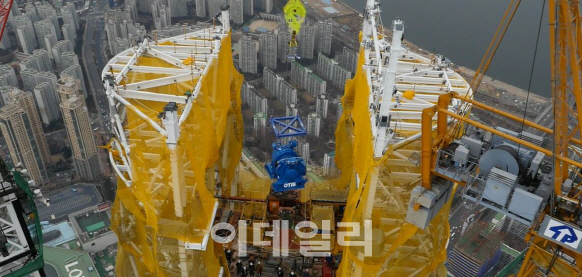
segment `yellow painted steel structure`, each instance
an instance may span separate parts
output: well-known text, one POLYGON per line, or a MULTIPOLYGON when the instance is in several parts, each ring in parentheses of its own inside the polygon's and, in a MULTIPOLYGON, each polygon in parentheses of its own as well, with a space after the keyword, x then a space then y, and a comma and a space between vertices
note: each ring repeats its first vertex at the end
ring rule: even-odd
POLYGON ((118 176, 117 195, 113 206, 112 227, 120 239, 116 270, 117 276, 229 276, 222 246, 210 239, 210 231, 219 203, 214 197, 216 192, 226 196, 230 195, 241 153, 243 135, 240 93, 242 77, 233 66, 229 28, 215 27, 154 42, 148 40, 115 56, 105 67, 103 74, 107 91, 114 137, 109 146, 110 160, 118 176))
MULTIPOLYGON (((372 255, 367 257, 363 246, 350 245, 343 248, 343 257, 337 276, 446 276, 445 262, 449 231, 448 219, 450 202, 446 204, 427 228, 423 230, 405 221, 411 191, 421 180, 421 169, 419 165, 421 157, 421 130, 422 109, 435 106, 441 94, 456 92, 463 96, 471 92, 469 84, 449 67, 439 65, 436 58, 427 58, 406 49, 401 50, 397 55, 384 51, 385 47, 367 47, 365 42, 359 54, 358 69, 353 79, 347 81, 342 103, 343 113, 336 128, 336 164, 341 172, 341 177, 332 183, 339 189, 348 188, 349 194, 343 221, 348 222, 360 222, 361 228, 372 228, 372 255), (374 157, 374 141, 377 127, 372 120, 379 111, 373 107, 374 98, 392 97, 393 107, 390 111, 390 130, 396 134, 378 159, 374 157), (379 95, 379 89, 388 77, 382 75, 384 68, 376 69, 378 57, 386 57, 390 55, 398 61, 393 79, 395 91, 393 96, 379 95), (371 220, 371 226, 365 225, 365 220, 371 220)), ((365 29, 363 39, 371 41, 380 36, 368 34, 365 29)), ((454 109, 459 101, 454 100, 450 109, 454 109)), ((361 236, 353 239, 354 243, 363 240, 361 236)), ((427 127, 432 134, 432 124, 427 127)))
MULTIPOLYGON (((504 138, 552 157, 554 166, 554 196, 544 212, 538 216, 526 238, 529 247, 517 276, 580 276, 582 272, 582 253, 573 250, 546 239, 538 234, 541 220, 547 215, 569 223, 578 220, 572 212, 562 209, 559 204, 563 200, 579 205, 577 189, 573 189, 567 194, 562 193, 562 184, 573 171, 579 176, 582 168, 580 148, 582 131, 580 127, 582 108, 582 30, 580 19, 580 2, 564 0, 548 0, 550 34, 552 79, 552 95, 555 125, 553 130, 522 118, 475 101, 454 94, 442 95, 438 106, 424 109, 422 142, 422 185, 429 189, 432 177, 437 174, 434 170, 436 152, 454 139, 463 124, 470 124, 504 138), (522 123, 526 126, 534 128, 553 136, 554 145, 552 150, 537 146, 529 142, 512 136, 453 112, 449 110, 446 104, 451 99, 460 99, 465 103, 522 123), (437 113, 438 123, 436 135, 432 132, 432 118, 437 113), (448 118, 453 118, 456 123, 451 125, 448 118)), ((579 188, 581 184, 575 184, 575 188, 579 188)), ((513 11, 519 6, 519 0, 513 11)))
MULTIPOLYGON (((240 109, 240 87, 243 77, 233 68, 229 28, 215 27, 154 42, 148 40, 115 56, 103 71, 115 137, 109 146, 110 160, 118 176, 118 189, 113 211, 112 225, 120 240, 116 272, 120 276, 229 276, 221 246, 210 239, 210 230, 218 205, 215 194, 264 198, 268 180, 259 180, 255 184, 260 192, 237 190, 236 170, 241 154, 243 130, 240 109)), ((449 231, 448 219, 450 200, 438 213, 426 229, 422 230, 405 221, 411 190, 420 183, 428 190, 434 170, 434 153, 458 134, 463 124, 471 124, 555 157, 557 194, 571 166, 582 168, 582 164, 571 157, 571 144, 580 144, 579 116, 582 112, 580 69, 582 53, 582 37, 579 20, 579 3, 565 0, 549 0, 551 29, 552 55, 556 125, 554 130, 526 120, 524 124, 555 135, 555 153, 504 134, 467 118, 472 105, 517 120, 521 118, 474 101, 471 87, 476 88, 491 59, 484 59, 484 69, 477 72, 472 87, 437 57, 428 58, 398 46, 391 48, 384 35, 377 33, 376 22, 365 23, 357 70, 354 78, 348 81, 342 101, 343 112, 336 129, 336 164, 341 172, 340 178, 330 182, 335 189, 349 191, 343 222, 360 222, 362 228, 372 229, 372 255, 366 257, 364 247, 354 244, 363 237, 352 238, 347 247, 334 247, 344 254, 337 276, 446 276, 445 262, 449 231), (387 123, 390 135, 385 146, 377 143, 379 125, 387 123), (378 103, 391 104, 389 111, 382 111, 378 103), (377 118, 388 116, 387 122, 377 118)), ((532 276, 541 268, 560 276, 579 276, 582 260, 580 254, 561 249, 576 260, 576 267, 554 256, 558 246, 542 239, 532 230, 530 245, 520 276, 532 276)), ((368 0, 366 21, 379 13, 379 4, 368 0)), ((328 219, 329 208, 314 207, 315 220, 328 219)), ((504 17, 511 21, 515 10, 508 11, 504 17)), ((565 220, 572 215, 562 213, 560 218, 565 220)), ((500 25, 501 38, 507 28, 500 25)), ((493 54, 499 43, 491 43, 493 54)), ((293 18, 302 19, 300 10, 293 18)))
MULTIPOLYGON (((555 123, 553 136, 554 142, 553 156, 554 162, 554 178, 555 194, 558 202, 562 198, 575 201, 579 207, 578 195, 574 195, 574 188, 570 194, 562 196, 561 187, 571 171, 579 172, 582 167, 578 164, 574 165, 564 158, 573 158, 578 161, 582 156, 578 149, 582 131, 580 124, 582 120, 582 27, 579 1, 557 0, 548 0, 550 35, 552 95, 554 106, 554 117, 555 123)), ((539 272, 552 276, 580 276, 582 272, 582 254, 544 239, 537 234, 537 226, 534 227, 526 238, 531 243, 518 276, 536 276, 539 272), (569 259, 557 254, 561 252, 570 257, 569 259)), ((547 213, 553 216, 566 221, 573 221, 573 213, 559 210, 555 212, 548 209, 547 213)), ((575 184, 575 188, 580 188, 580 184, 575 184)))
POLYGON ((287 4, 284 6, 283 10, 285 21, 288 27, 289 31, 292 36, 288 46, 292 47, 297 47, 297 43, 296 38, 300 32, 301 26, 304 22, 307 13, 305 7, 300 0, 289 0, 287 4))

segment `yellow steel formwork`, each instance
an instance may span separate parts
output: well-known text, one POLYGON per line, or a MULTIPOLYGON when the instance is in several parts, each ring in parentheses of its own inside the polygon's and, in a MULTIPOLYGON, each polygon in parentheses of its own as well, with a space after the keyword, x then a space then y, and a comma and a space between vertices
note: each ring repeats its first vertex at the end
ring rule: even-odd
POLYGON ((240 89, 243 77, 233 67, 230 35, 218 27, 164 40, 157 44, 145 42, 138 48, 130 49, 112 59, 104 70, 104 77, 111 76, 119 81, 107 88, 114 126, 119 126, 110 147, 110 157, 118 176, 118 188, 113 210, 112 227, 119 238, 119 249, 116 273, 121 276, 228 276, 222 248, 209 237, 218 202, 214 197, 215 191, 229 196, 241 154, 243 130, 240 109, 240 89), (166 116, 164 109, 169 102, 176 102, 179 121, 179 135, 175 143, 171 141, 171 126, 164 123, 166 116), (216 37, 215 41, 203 38, 216 37))

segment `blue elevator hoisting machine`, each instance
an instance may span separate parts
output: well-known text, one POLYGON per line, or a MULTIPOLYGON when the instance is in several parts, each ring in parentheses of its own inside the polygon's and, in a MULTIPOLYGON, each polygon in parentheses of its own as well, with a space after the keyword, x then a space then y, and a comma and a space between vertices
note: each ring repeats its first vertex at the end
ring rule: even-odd
POLYGON ((273 192, 280 192, 305 188, 306 178, 306 165, 304 160, 299 156, 295 150, 297 144, 297 140, 292 140, 285 144, 280 141, 281 138, 300 136, 305 136, 307 132, 301 120, 297 115, 292 117, 288 117, 270 118, 270 124, 274 131, 278 141, 272 144, 273 148, 271 163, 266 164, 265 167, 271 179, 275 180, 272 184, 273 192))

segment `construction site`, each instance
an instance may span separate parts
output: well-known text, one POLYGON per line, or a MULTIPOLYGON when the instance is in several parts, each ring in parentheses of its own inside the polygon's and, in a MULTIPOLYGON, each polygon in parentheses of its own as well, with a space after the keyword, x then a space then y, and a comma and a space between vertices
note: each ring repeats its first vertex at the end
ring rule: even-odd
MULTIPOLYGON (((289 0, 283 8, 280 22, 256 20, 248 27, 252 33, 285 28, 284 54, 292 73, 279 75, 264 66, 265 71, 294 97, 273 93, 287 107, 285 116, 267 115, 266 78, 261 93, 237 70, 257 61, 256 43, 244 34, 234 49, 232 25, 237 3, 222 4, 210 24, 192 26, 174 35, 147 36, 111 56, 100 73, 104 94, 101 100, 111 136, 103 150, 117 182, 113 205, 98 204, 63 216, 80 236, 78 244, 88 254, 76 255, 68 249, 43 246, 42 218, 55 220, 55 216, 35 207, 50 202, 21 163, 12 169, 0 159, 0 228, 0 272, 2 276, 73 276, 72 266, 81 266, 88 276, 184 277, 227 276, 321 276, 457 276, 580 276, 582 272, 582 149, 580 118, 582 114, 582 31, 579 1, 547 0, 550 31, 549 41, 551 45, 552 97, 549 101, 527 94, 522 108, 512 110, 511 103, 495 107, 479 101, 495 99, 495 87, 483 79, 521 1, 511 0, 479 67, 474 71, 461 70, 443 55, 427 53, 405 43, 406 18, 396 18, 382 25, 380 4, 375 0, 365 1, 354 72, 342 71, 335 59, 325 80, 316 76, 306 64, 302 43, 305 21, 312 9, 331 14, 348 7, 330 2, 325 5, 338 6, 333 10, 317 5, 306 8, 300 0, 289 0), (349 73, 350 78, 333 88, 344 87, 336 109, 337 118, 330 151, 313 163, 309 148, 312 136, 319 136, 322 114, 327 114, 325 82, 334 80, 332 74, 349 73), (297 113, 297 79, 305 82, 306 92, 317 101, 316 108, 304 108, 310 116, 297 113), (252 130, 257 144, 269 146, 266 161, 245 146, 248 129, 252 130), (244 125, 243 106, 253 118, 253 128, 244 125), (481 83, 488 91, 477 95, 481 83), (104 260, 96 269, 92 261, 104 260), (247 61, 249 50, 256 56, 247 61)), ((6 135, 17 122, 0 116, 1 133, 6 135)), ((261 63, 266 65, 267 54, 261 54, 261 63)), ((268 44, 266 34, 258 45, 268 44)))

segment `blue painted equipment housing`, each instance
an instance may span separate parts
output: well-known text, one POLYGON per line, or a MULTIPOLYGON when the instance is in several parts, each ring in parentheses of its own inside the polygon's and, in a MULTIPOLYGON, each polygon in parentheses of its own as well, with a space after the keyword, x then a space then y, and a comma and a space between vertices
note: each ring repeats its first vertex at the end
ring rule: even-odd
POLYGON ((291 116, 287 117, 283 117, 271 118, 270 121, 271 126, 277 139, 288 137, 299 136, 304 136, 307 134, 307 130, 305 129, 304 125, 299 116, 291 116))
POLYGON ((303 159, 298 155, 294 149, 297 145, 297 141, 293 140, 287 143, 287 145, 284 145, 279 142, 273 143, 273 150, 271 163, 264 165, 271 179, 277 180, 272 183, 272 187, 275 192, 281 192, 291 190, 303 189, 307 180, 305 177, 306 173, 306 165, 303 159))

